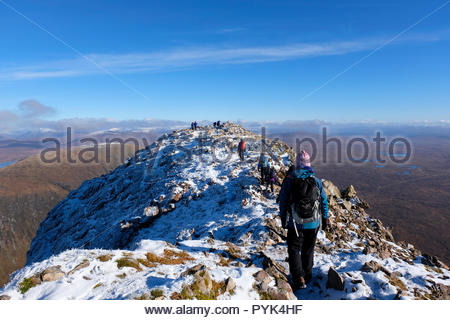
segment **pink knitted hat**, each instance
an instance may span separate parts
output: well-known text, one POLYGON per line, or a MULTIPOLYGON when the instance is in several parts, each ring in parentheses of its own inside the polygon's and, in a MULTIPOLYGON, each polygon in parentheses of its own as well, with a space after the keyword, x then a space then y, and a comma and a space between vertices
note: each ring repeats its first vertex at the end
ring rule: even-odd
POLYGON ((296 161, 296 167, 299 168, 302 166, 311 166, 310 160, 310 156, 305 150, 301 150, 301 152, 297 154, 296 161))

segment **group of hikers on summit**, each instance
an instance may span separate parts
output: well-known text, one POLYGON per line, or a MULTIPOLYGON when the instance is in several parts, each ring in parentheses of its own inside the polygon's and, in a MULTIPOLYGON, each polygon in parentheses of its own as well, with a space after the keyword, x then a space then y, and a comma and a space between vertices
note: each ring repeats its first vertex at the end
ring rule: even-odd
POLYGON ((195 121, 191 123, 191 130, 197 130, 198 125, 197 121, 195 121))
MULTIPOLYGON (((311 281, 314 261, 314 249, 319 229, 326 230, 329 216, 327 197, 320 179, 316 177, 310 161, 310 156, 304 149, 296 154, 295 164, 289 167, 281 186, 277 201, 279 205, 279 212, 283 228, 287 230, 288 261, 291 278, 291 286, 294 291, 306 288, 311 281)), ((270 186, 271 193, 275 192, 273 186, 278 180, 274 167, 270 158, 262 152, 258 164, 258 169, 261 175, 261 185, 270 186)), ((246 145, 244 139, 240 139, 237 150, 241 161, 245 161, 246 145)), ((217 128, 218 123, 214 123, 217 128)))

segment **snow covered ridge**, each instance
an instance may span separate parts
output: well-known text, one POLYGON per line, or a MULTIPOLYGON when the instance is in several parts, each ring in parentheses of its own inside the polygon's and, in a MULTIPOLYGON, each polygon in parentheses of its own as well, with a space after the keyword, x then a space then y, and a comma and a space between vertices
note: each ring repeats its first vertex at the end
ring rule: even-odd
MULTIPOLYGON (((222 129, 202 128, 198 131, 178 130, 163 136, 148 148, 138 151, 134 157, 109 174, 86 182, 55 207, 41 224, 28 253, 27 266, 11 275, 10 282, 0 290, 0 299, 297 299, 416 299, 448 298, 450 271, 438 258, 423 255, 409 244, 395 243, 390 231, 379 221, 368 216, 364 210, 369 206, 356 196, 356 192, 351 186, 341 193, 330 181, 324 181, 332 213, 329 232, 319 232, 312 283, 308 288, 293 293, 288 284, 287 248, 284 240, 287 233, 281 228, 275 196, 259 185, 257 163, 261 147, 261 137, 237 125, 226 123, 222 129), (247 137, 248 157, 241 163, 236 152, 237 145, 241 137, 247 137)), ((275 165, 281 179, 295 153, 286 144, 268 142, 279 161, 275 165)))

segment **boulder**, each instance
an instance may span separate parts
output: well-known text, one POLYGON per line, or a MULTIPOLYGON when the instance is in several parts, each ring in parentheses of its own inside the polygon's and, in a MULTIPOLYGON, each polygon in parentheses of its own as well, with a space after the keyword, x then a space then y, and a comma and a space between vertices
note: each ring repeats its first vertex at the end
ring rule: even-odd
POLYGON ((361 199, 358 199, 359 201, 357 205, 359 207, 363 209, 369 209, 370 207, 370 205, 365 201, 361 199))
POLYGON ((344 290, 344 278, 332 267, 331 266, 328 272, 328 276, 327 285, 326 283, 327 288, 330 288, 338 290, 344 290))
POLYGON ((75 273, 75 272, 84 268, 87 268, 90 264, 89 260, 86 259, 84 260, 74 268, 70 271, 69 270, 68 275, 71 275, 75 273))
POLYGON ((385 229, 385 236, 386 240, 391 242, 395 242, 395 240, 393 236, 391 231, 387 229, 385 229))
POLYGON ((373 260, 370 261, 365 263, 364 264, 361 268, 360 271, 367 272, 377 272, 380 270, 381 266, 379 263, 373 260))
POLYGON ((254 274, 255 279, 257 283, 265 283, 267 284, 271 282, 272 280, 272 279, 266 271, 262 270, 261 270, 254 274))
POLYGON ((421 263, 432 267, 436 267, 441 268, 448 269, 448 266, 446 265, 435 256, 431 256, 427 254, 423 254, 422 258, 421 259, 421 263))
POLYGON ((279 278, 284 280, 287 281, 287 277, 285 273, 283 273, 278 269, 274 266, 272 266, 265 269, 264 270, 270 275, 276 279, 278 279, 279 278))
POLYGON ((212 279, 208 271, 209 270, 201 270, 194 274, 194 281, 192 285, 192 288, 196 288, 201 294, 206 295, 210 295, 212 287, 213 284, 212 279))
POLYGON ((387 269, 379 264, 379 263, 373 260, 370 261, 365 263, 360 270, 364 272, 376 272, 381 271, 390 276, 393 273, 387 269))
POLYGON ((172 203, 179 202, 177 201, 181 200, 182 196, 182 195, 183 194, 179 193, 174 192, 171 196, 169 201, 172 203))
POLYGON ((226 291, 231 293, 236 287, 236 285, 234 281, 230 276, 225 282, 226 286, 226 291))
POLYGON ((61 266, 57 265, 59 266, 53 266, 46 269, 41 273, 40 277, 43 283, 44 282, 48 282, 55 281, 59 279, 64 276, 65 276, 65 273, 61 270, 61 266))
POLYGON ((373 247, 369 245, 366 245, 363 250, 363 254, 369 254, 376 253, 378 252, 377 248, 373 247))
POLYGON ((398 289, 396 294, 394 298, 394 300, 399 300, 402 298, 400 297, 406 296, 406 293, 400 289, 398 289))
MULTIPOLYGON (((285 274, 287 273, 285 268, 267 255, 263 253, 262 254, 263 259, 262 264, 266 271, 267 268, 273 267, 282 273, 285 274)), ((269 271, 268 273, 270 274, 269 271)))
POLYGON ((160 211, 158 206, 149 206, 144 209, 144 215, 147 216, 153 217, 158 215, 160 211))
POLYGON ((272 219, 268 218, 269 219, 265 219, 266 226, 272 231, 278 234, 279 235, 284 235, 285 231, 284 230, 281 226, 279 226, 276 219, 272 219))
POLYGON ((34 286, 38 285, 42 283, 40 274, 36 274, 31 277, 31 280, 33 286, 34 286))
POLYGON ((9 300, 12 298, 10 296, 6 295, 0 295, 0 300, 9 300))
POLYGON ((356 193, 355 189, 353 185, 349 185, 342 193, 342 197, 348 199, 356 197, 356 193))
POLYGON ((272 287, 268 289, 268 292, 271 297, 276 300, 297 300, 297 297, 293 294, 292 290, 290 291, 285 291, 287 290, 272 287))
POLYGON ((288 282, 282 279, 278 278, 276 281, 276 285, 279 289, 284 290, 288 292, 292 292, 292 289, 288 282))
POLYGON ((351 212, 351 208, 352 206, 350 201, 345 200, 342 202, 342 206, 349 212, 351 212))
POLYGON ((205 270, 206 268, 206 266, 202 264, 198 264, 188 269, 183 272, 182 272, 180 276, 183 277, 189 275, 193 275, 197 273, 198 271, 205 270))
POLYGON ((328 200, 328 204, 330 208, 334 208, 338 204, 334 197, 332 197, 328 200))
POLYGON ((431 297, 435 300, 449 300, 450 298, 450 286, 447 286, 441 283, 436 283, 431 286, 431 297))
POLYGON ((382 259, 386 259, 390 257, 391 257, 391 253, 389 249, 386 247, 383 248, 378 251, 379 258, 380 257, 382 259))
MULTIPOLYGON (((186 183, 181 183, 173 188, 168 198, 170 203, 175 203, 181 200, 183 196, 187 191, 189 187, 188 186, 186 183)), ((177 163, 173 164, 176 165, 176 164, 177 163)))
POLYGON ((341 193, 339 190, 331 181, 327 180, 322 180, 323 185, 325 193, 326 193, 327 197, 332 198, 332 197, 341 198, 341 193))
POLYGON ((194 292, 192 290, 190 285, 186 284, 184 284, 182 290, 187 298, 189 298, 193 296, 194 296, 194 292))
POLYGON ((282 242, 283 242, 283 240, 277 233, 272 230, 270 230, 268 234, 268 238, 271 240, 276 244, 282 242))

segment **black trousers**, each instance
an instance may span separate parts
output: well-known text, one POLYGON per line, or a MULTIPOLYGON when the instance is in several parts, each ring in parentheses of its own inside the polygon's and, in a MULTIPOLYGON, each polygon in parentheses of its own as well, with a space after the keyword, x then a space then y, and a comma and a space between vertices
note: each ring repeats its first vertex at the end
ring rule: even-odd
POLYGON ((266 184, 266 179, 267 169, 266 167, 262 167, 260 168, 261 172, 261 176, 262 184, 266 184))
POLYGON ((318 228, 314 229, 306 229, 302 230, 298 229, 298 237, 294 229, 289 228, 288 231, 287 241, 288 247, 288 258, 290 271, 293 280, 297 279, 300 277, 304 277, 309 280, 311 278, 314 258, 314 248, 318 232, 318 228))
POLYGON ((244 159, 245 151, 244 150, 240 150, 238 151, 240 159, 243 161, 244 159))

